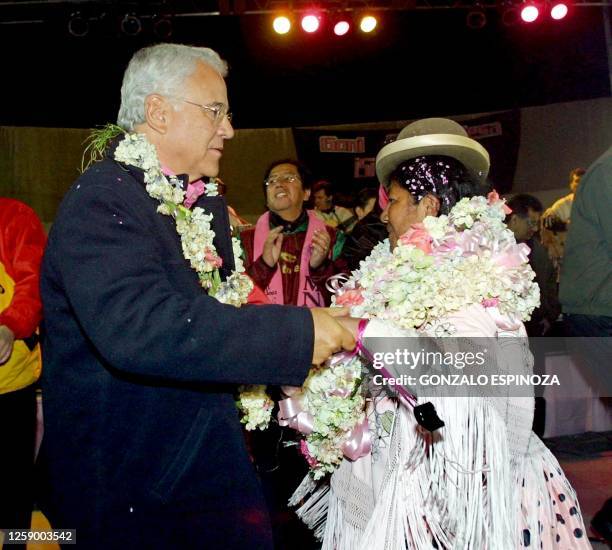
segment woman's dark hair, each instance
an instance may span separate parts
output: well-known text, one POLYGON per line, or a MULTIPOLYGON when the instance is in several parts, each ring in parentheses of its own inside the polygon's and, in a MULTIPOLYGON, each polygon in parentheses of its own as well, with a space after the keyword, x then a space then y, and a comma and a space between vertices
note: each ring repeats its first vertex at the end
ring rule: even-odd
POLYGON ((312 187, 312 192, 313 194, 321 190, 324 190, 327 196, 333 196, 334 194, 333 184, 326 180, 322 179, 317 181, 312 187))
POLYGON ((360 207, 361 209, 365 209, 371 199, 375 199, 374 207, 372 211, 379 214, 383 212, 382 211, 378 203, 378 189, 371 187, 367 187, 360 190, 357 195, 355 203, 355 208, 360 207))
POLYGON ((413 158, 403 162, 391 174, 390 181, 396 181, 413 196, 417 204, 424 197, 430 194, 438 198, 440 202, 440 215, 448 214, 454 205, 463 198, 486 194, 489 189, 488 184, 482 183, 471 175, 461 162, 451 157, 438 155, 430 155, 413 158))
POLYGON ((540 200, 535 196, 527 194, 517 194, 507 201, 507 205, 513 212, 508 216, 516 215, 522 218, 527 218, 529 215, 529 208, 539 213, 543 212, 543 206, 540 200))

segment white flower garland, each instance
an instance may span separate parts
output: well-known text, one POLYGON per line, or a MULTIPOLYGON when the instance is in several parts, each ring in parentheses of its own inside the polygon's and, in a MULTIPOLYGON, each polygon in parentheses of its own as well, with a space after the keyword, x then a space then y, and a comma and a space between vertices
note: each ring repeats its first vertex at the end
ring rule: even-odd
POLYGON ((258 429, 262 430, 267 428, 271 419, 274 403, 267 394, 265 385, 251 385, 249 386, 241 386, 237 406, 244 413, 240 421, 245 424, 245 430, 252 431, 258 429))
POLYGON ((532 312, 539 304, 539 289, 534 280, 535 274, 528 263, 525 245, 517 245, 513 234, 504 224, 504 202, 500 200, 490 203, 484 196, 459 201, 448 216, 426 217, 420 229, 413 229, 399 239, 396 248, 391 252, 388 239, 378 245, 332 300, 334 304, 352 306, 352 316, 387 320, 404 329, 415 329, 473 304, 482 304, 488 307, 496 307, 502 315, 523 321, 528 320, 532 312))
POLYGON ((365 419, 365 397, 361 386, 362 372, 362 359, 357 355, 352 355, 345 360, 319 367, 314 367, 310 372, 299 394, 304 410, 311 415, 313 421, 312 430, 301 442, 300 449, 309 464, 314 479, 318 479, 333 471, 341 464, 344 455, 343 446, 349 437, 352 429, 365 419))
MULTIPOLYGON (((114 160, 143 169, 147 193, 152 197, 160 201, 157 211, 162 214, 171 216, 175 219, 177 231, 180 235, 183 254, 198 275, 201 284, 209 294, 221 302, 239 307, 246 303, 253 286, 251 279, 244 274, 244 267, 241 257, 241 249, 239 241, 233 237, 232 244, 234 255, 235 269, 226 281, 221 281, 219 270, 222 262, 213 243, 215 233, 211 228, 212 214, 206 214, 201 207, 196 207, 191 210, 182 205, 186 195, 177 176, 166 176, 162 171, 155 147, 146 139, 145 135, 136 133, 127 133, 118 145, 114 154, 114 160)), ((213 196, 217 194, 215 183, 205 185, 208 195, 213 196)))
MULTIPOLYGON (((175 218, 177 232, 180 236, 183 254, 198 275, 201 285, 207 290, 208 294, 222 303, 239 307, 247 302, 248 297, 253 288, 253 281, 244 274, 245 269, 241 258, 242 252, 239 240, 232 236, 232 246, 235 265, 235 269, 225 281, 221 281, 219 272, 222 262, 213 243, 215 234, 211 227, 213 216, 206 213, 201 207, 196 207, 191 210, 183 205, 185 194, 180 181, 176 176, 166 176, 163 172, 154 146, 147 140, 145 135, 136 133, 127 133, 115 149, 114 158, 119 162, 134 166, 143 170, 146 190, 151 197, 160 201, 157 212, 175 218)), ((242 386, 238 404, 246 413, 244 420, 248 429, 267 427, 270 419, 273 403, 265 392, 265 386, 242 386)), ((209 183, 204 185, 208 196, 218 195, 216 183, 209 183)))

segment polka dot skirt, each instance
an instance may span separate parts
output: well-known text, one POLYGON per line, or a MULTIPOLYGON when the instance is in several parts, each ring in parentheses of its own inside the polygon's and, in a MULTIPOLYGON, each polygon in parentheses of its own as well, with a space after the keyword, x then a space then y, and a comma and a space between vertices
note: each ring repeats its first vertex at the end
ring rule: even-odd
POLYGON ((540 490, 536 494, 527 487, 524 488, 522 502, 523 513, 527 516, 531 506, 538 506, 538 518, 537 526, 526 527, 522 528, 519 547, 532 549, 556 549, 571 550, 592 549, 588 536, 574 493, 559 466, 544 469, 542 473, 545 481, 546 492, 543 496, 540 490), (532 532, 535 528, 539 531, 538 535, 532 532), (548 498, 548 503, 542 501, 548 498))

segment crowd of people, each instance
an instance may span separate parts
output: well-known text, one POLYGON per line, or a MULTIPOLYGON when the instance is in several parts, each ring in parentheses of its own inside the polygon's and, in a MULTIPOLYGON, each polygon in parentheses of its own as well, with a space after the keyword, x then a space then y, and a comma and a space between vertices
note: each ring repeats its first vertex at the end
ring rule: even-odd
MULTIPOLYGON (((553 334, 562 319, 575 335, 612 337, 612 228, 607 210, 612 202, 612 148, 586 171, 572 171, 571 194, 545 211, 538 198, 523 193, 502 201, 488 186, 489 155, 457 122, 428 118, 409 125, 377 154, 376 167, 380 188, 360 190, 350 208, 335 204, 332 183, 314 177, 297 159, 278 159, 261 178, 267 211, 251 226, 227 205, 217 176, 225 142, 234 136, 225 82, 227 65, 212 49, 162 43, 136 52, 125 71, 117 125, 123 130, 106 143, 105 154, 79 177, 64 197, 47 240, 35 213, 19 202, 0 198, 0 432, 6 442, 0 494, 0 528, 28 528, 34 500, 55 529, 76 529, 81 548, 324 548, 330 550, 452 548, 587 548, 589 544, 576 495, 552 454, 532 431, 534 399, 509 395, 425 398, 409 388, 376 394, 370 374, 363 374, 370 443, 354 458, 343 458, 310 497, 304 490, 299 513, 321 539, 308 534, 286 502, 309 469, 291 442, 296 433, 275 423, 262 433, 244 432, 235 402, 239 385, 271 386, 280 401, 307 381, 313 365, 323 370, 359 353, 368 358, 367 336, 501 338, 497 368, 532 369, 524 336, 553 334), (37 381, 43 364, 44 429, 35 496, 33 481, 37 381), (498 274, 492 279, 484 267, 461 279, 473 256, 498 274), (486 263, 494 251, 505 250, 495 267, 486 263), (492 284, 499 293, 484 296, 492 284)), ((593 368, 602 379, 610 378, 600 363, 593 368)), ((317 461, 305 446, 309 465, 317 461)))

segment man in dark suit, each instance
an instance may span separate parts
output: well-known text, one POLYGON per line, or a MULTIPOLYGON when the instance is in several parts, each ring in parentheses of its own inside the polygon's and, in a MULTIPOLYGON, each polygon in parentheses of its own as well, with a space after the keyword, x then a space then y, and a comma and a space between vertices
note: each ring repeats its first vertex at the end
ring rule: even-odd
MULTIPOLYGON (((60 208, 51 233, 43 267, 42 290, 45 317, 44 380, 45 436, 41 453, 47 483, 41 503, 53 527, 77 529, 77 543, 84 548, 148 548, 271 549, 270 527, 259 484, 247 454, 233 396, 238 383, 301 385, 312 363, 321 363, 337 350, 353 348, 353 338, 326 310, 279 306, 226 306, 203 291, 198 274, 184 257, 186 241, 179 238, 176 222, 152 195, 151 181, 160 179, 149 167, 155 165, 184 192, 189 182, 216 175, 224 144, 234 133, 228 112, 224 62, 211 49, 163 44, 136 52, 124 76, 118 124, 131 136, 141 133, 154 148, 153 159, 141 152, 129 161, 116 153, 124 137, 107 149, 106 158, 90 167, 69 190, 60 208)), ((213 215, 214 249, 206 252, 223 260, 218 274, 224 280, 235 266, 225 201, 222 197, 201 195, 194 205, 213 215)))

